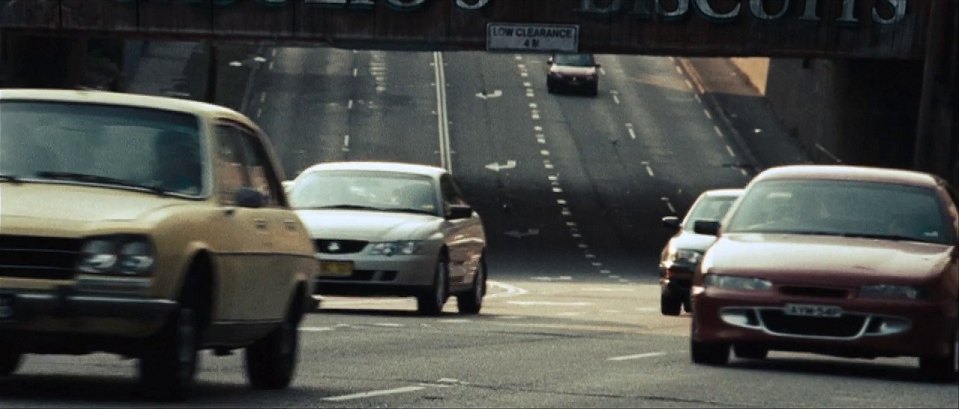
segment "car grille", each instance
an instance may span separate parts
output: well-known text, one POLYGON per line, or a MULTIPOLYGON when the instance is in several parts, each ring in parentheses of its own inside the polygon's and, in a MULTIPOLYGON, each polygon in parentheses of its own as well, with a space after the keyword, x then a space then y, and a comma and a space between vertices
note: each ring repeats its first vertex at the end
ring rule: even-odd
POLYGON ((80 251, 81 240, 73 239, 26 236, 0 235, 0 277, 49 279, 56 280, 68 280, 73 278, 75 265, 80 251))
POLYGON ((806 297, 827 298, 847 298, 849 293, 848 290, 835 288, 810 287, 794 286, 785 286, 780 289, 780 293, 786 295, 806 297))
POLYGON ((368 243, 367 241, 345 240, 317 239, 315 242, 316 251, 325 254, 346 254, 357 253, 363 250, 368 243))
POLYGON ((867 317, 860 315, 845 314, 836 318, 790 316, 779 310, 767 309, 760 312, 760 318, 767 329, 775 333, 789 335, 825 337, 844 338, 852 338, 862 333, 867 317))

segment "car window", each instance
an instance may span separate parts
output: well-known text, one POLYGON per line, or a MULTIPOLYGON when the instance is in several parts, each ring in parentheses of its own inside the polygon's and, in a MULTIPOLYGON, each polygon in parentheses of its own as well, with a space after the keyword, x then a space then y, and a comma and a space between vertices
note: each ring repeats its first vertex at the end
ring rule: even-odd
POLYGON ((262 193, 266 199, 266 206, 276 206, 285 205, 281 191, 281 187, 277 182, 277 177, 265 149, 253 132, 253 131, 243 128, 239 128, 239 132, 240 142, 243 147, 243 156, 245 165, 250 178, 250 182, 252 187, 262 193))
POLYGON ((689 212, 684 222, 683 228, 687 230, 692 230, 695 220, 709 220, 718 221, 722 220, 732 205, 735 201, 737 197, 725 196, 705 196, 696 202, 689 212))
POLYGON ((595 65, 594 59, 591 54, 556 54, 554 57, 554 62, 559 65, 576 66, 587 67, 595 65))
POLYGON ((428 177, 408 174, 370 171, 315 171, 306 173, 297 178, 289 195, 291 207, 298 209, 311 209, 334 208, 412 212, 436 215, 438 211, 436 190, 432 182, 428 177))
POLYGON ((245 161, 242 140, 242 131, 236 127, 224 125, 216 125, 216 142, 217 192, 221 203, 225 205, 235 205, 236 192, 243 187, 252 187, 249 176, 244 166, 245 161))
POLYGON ((155 109, 125 107, 102 104, 87 104, 55 102, 4 101, 0 107, 0 149, 3 159, 0 163, 0 173, 41 180, 104 184, 131 187, 146 187, 189 196, 199 196, 206 190, 204 185, 205 153, 200 141, 198 119, 193 115, 155 109))
POLYGON ((742 202, 724 230, 728 232, 773 232, 807 234, 822 234, 901 239, 948 244, 955 240, 936 193, 932 189, 883 183, 843 181, 767 181, 755 184, 743 198, 742 202))
POLYGON ((467 204, 460 190, 451 176, 447 174, 441 177, 441 189, 445 203, 451 205, 467 205, 467 204))

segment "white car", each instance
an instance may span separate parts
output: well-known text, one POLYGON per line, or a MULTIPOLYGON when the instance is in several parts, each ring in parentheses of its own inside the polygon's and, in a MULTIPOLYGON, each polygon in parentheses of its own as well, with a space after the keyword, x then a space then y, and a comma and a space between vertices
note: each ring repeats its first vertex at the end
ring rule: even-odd
POLYGON ((485 256, 486 240, 481 218, 467 203, 451 175, 442 168, 411 164, 380 162, 339 162, 314 165, 301 173, 295 180, 289 194, 290 202, 314 240, 320 265, 315 288, 316 295, 385 296, 416 296, 420 314, 439 315, 450 295, 457 297, 458 311, 462 314, 479 314, 486 291, 487 270, 485 256))

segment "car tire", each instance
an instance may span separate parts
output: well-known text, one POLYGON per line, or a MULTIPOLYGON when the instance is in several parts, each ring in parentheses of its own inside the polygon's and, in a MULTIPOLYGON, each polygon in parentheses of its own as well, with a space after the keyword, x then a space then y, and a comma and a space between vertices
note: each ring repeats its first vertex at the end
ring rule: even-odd
POLYGON ((734 354, 737 358, 759 360, 765 359, 768 355, 769 349, 759 346, 752 345, 734 344, 733 349, 734 354))
POLYGON ((417 306, 418 312, 422 315, 435 316, 440 315, 445 304, 449 296, 448 275, 448 260, 442 253, 438 258, 434 272, 433 284, 428 292, 417 297, 417 306))
POLYGON ((191 391, 198 363, 198 335, 196 319, 197 316, 193 297, 184 297, 167 322, 157 335, 155 344, 149 348, 139 360, 140 381, 145 393, 149 398, 164 401, 179 401, 185 399, 191 391))
POLYGON ((721 366, 727 364, 729 359, 729 353, 730 349, 728 344, 724 343, 708 343, 691 340, 691 345, 690 349, 692 362, 696 364, 701 364, 717 366, 721 366))
POLYGON ((593 86, 588 90, 588 95, 592 97, 594 97, 598 96, 598 84, 597 84, 593 86))
POLYGON ((457 297, 457 306, 460 314, 469 315, 474 315, 479 314, 482 307, 483 299, 486 293, 487 273, 487 267, 484 255, 480 260, 478 269, 474 277, 474 281, 471 290, 461 293, 457 297))
POLYGON ((547 91, 550 95, 551 94, 555 93, 555 86, 554 84, 551 80, 547 80, 547 91))
MULTIPOLYGON (((294 377, 298 353, 298 325, 302 315, 301 304, 294 302, 281 324, 266 336, 245 349, 245 362, 247 377, 251 386, 256 389, 282 389, 288 387, 294 377)), ((296 293, 294 297, 301 295, 296 293)))
POLYGON ((5 377, 14 374, 19 367, 22 361, 22 353, 7 345, 0 345, 0 377, 5 377))
POLYGON ((953 336, 951 342, 951 346, 947 355, 943 356, 921 356, 919 359, 919 371, 921 376, 928 381, 937 382, 949 382, 955 380, 959 374, 959 361, 956 360, 959 355, 959 329, 953 336))
POLYGON ((682 303, 683 309, 686 313, 692 313, 693 311, 691 296, 687 293, 686 297, 685 298, 682 303))
POLYGON ((676 316, 680 315, 682 305, 682 301, 676 296, 671 288, 666 287, 661 290, 661 314, 667 316, 676 316))

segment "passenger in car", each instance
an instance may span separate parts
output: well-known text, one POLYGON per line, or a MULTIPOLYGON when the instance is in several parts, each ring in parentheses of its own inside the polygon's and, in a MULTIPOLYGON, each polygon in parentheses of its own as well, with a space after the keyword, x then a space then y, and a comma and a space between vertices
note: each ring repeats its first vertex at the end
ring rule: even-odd
POLYGON ((201 167, 199 159, 199 148, 196 142, 196 137, 184 133, 173 131, 166 131, 159 134, 155 140, 155 148, 157 155, 158 173, 161 187, 170 191, 187 194, 200 194, 201 167))

